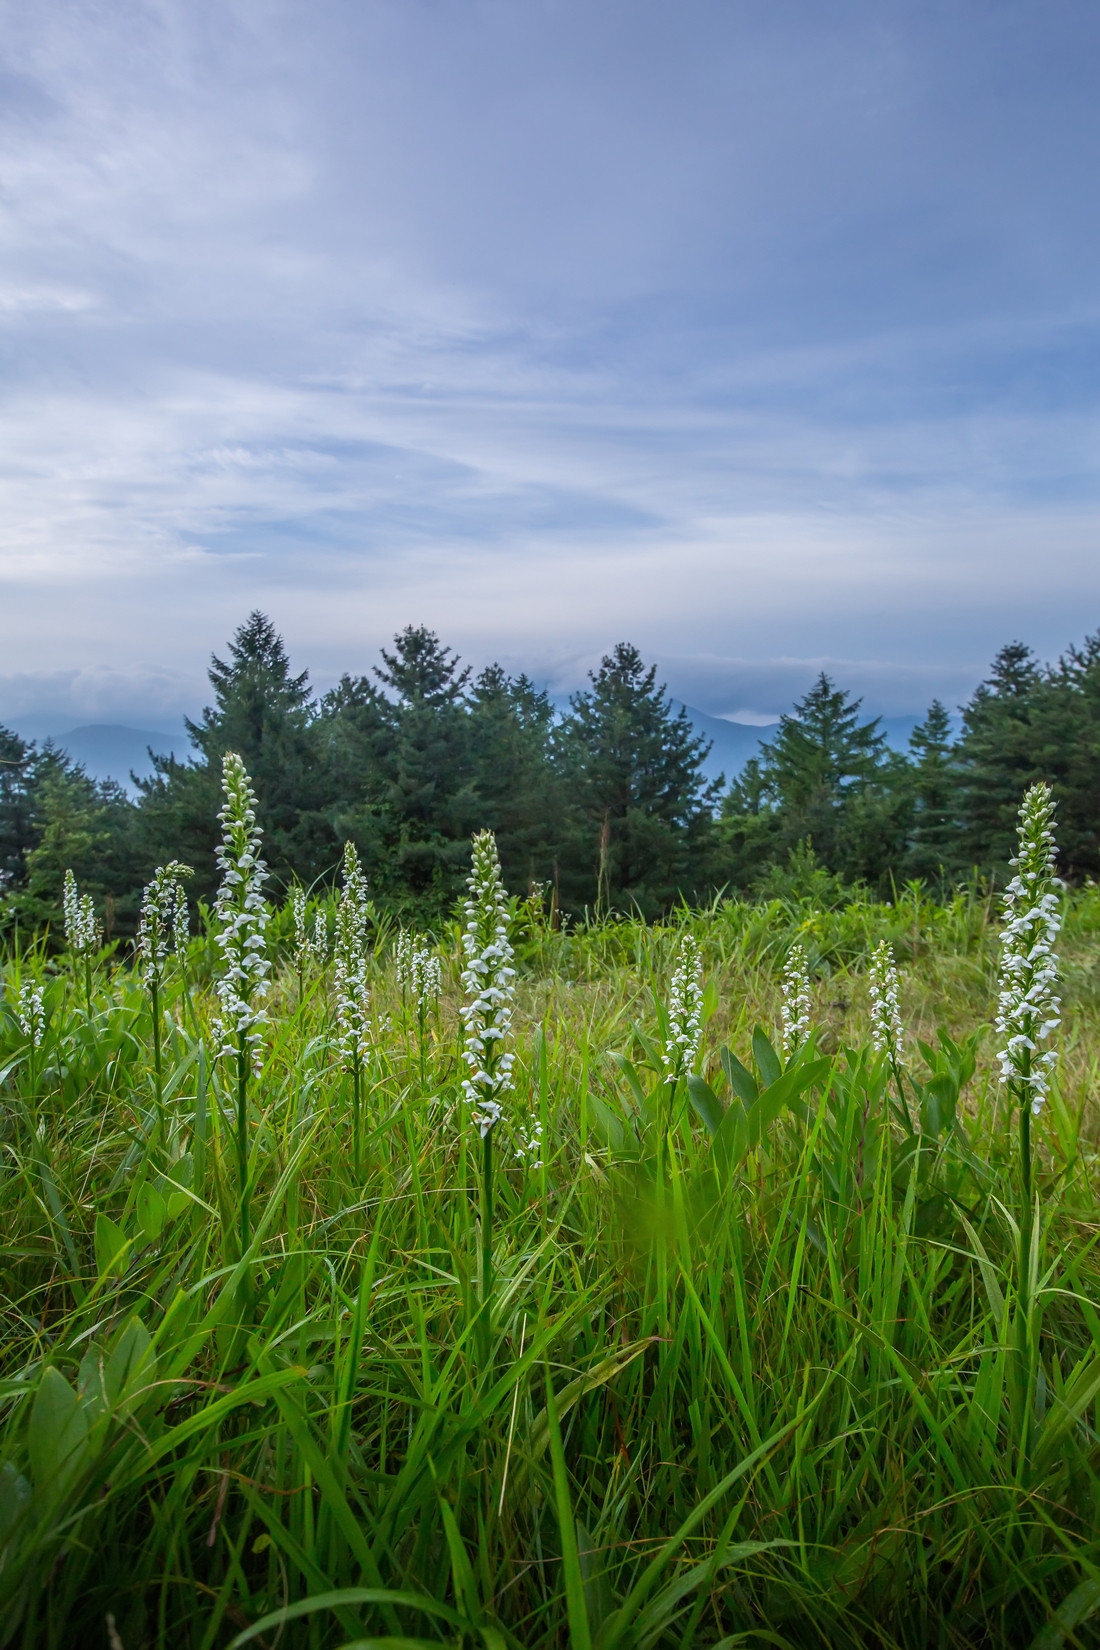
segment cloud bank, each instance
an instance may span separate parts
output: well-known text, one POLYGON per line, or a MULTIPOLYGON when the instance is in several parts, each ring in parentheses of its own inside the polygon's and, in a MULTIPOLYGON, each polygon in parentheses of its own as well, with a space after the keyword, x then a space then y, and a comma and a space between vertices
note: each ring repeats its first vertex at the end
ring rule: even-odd
POLYGON ((373 0, 373 4, 122 0, 109 8, 0 4, 0 600, 4 611, 0 717, 166 721, 202 702, 204 661, 253 605, 268 610, 321 687, 343 669, 365 669, 398 626, 426 621, 477 663, 496 657, 566 692, 616 639, 635 639, 685 700, 718 714, 775 712, 825 667, 886 714, 966 696, 1001 643, 1018 634, 1049 655, 1100 622, 1097 216, 1091 209, 1100 125, 1092 84, 1100 17, 1088 4, 848 4, 541 0, 373 0))

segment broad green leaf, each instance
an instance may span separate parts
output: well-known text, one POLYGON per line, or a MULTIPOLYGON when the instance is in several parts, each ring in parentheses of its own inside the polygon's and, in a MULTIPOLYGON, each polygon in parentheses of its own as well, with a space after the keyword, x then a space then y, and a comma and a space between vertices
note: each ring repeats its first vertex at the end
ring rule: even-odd
POLYGON ((459 1650, 462 1641, 414 1638, 396 1635, 359 1638, 341 1645, 340 1650, 459 1650))
POLYGON ((725 1113, 712 1141, 712 1149, 721 1175, 727 1175, 742 1164, 750 1149, 750 1129, 749 1116, 743 1107, 732 1104, 725 1113))
POLYGON ((930 1079, 921 1092, 921 1133, 938 1139, 953 1122, 958 1099, 958 1086, 949 1073, 941 1072, 930 1079))
POLYGON ((135 1314, 127 1321, 104 1367, 103 1381, 108 1401, 114 1407, 140 1377, 142 1385, 147 1385, 152 1376, 152 1367, 155 1361, 150 1357, 151 1339, 150 1333, 135 1314))
POLYGON ((760 1074, 763 1085, 768 1088, 777 1082, 782 1072, 782 1063, 762 1028, 756 1027, 752 1036, 753 1056, 760 1074))
POLYGON ((107 1215, 101 1213, 96 1216, 94 1231, 94 1244, 97 1272, 100 1278, 106 1277, 114 1270, 123 1271, 128 1243, 125 1232, 107 1215))
POLYGON ((166 1223, 171 1223, 191 1204, 192 1200, 187 1191, 180 1190, 169 1194, 166 1201, 166 1223))
POLYGON ((755 1077, 737 1058, 728 1048, 722 1048, 720 1055, 720 1062, 732 1090, 741 1101, 744 1108, 748 1109, 755 1101, 759 1092, 759 1085, 755 1077))
POLYGON ((155 1188, 146 1183, 139 1188, 136 1200, 137 1220, 150 1243, 157 1243, 162 1233, 167 1219, 167 1207, 164 1198, 155 1188))
POLYGON ((80 1466, 86 1451, 88 1420, 73 1387, 55 1367, 49 1365, 43 1374, 32 1408, 28 1431, 28 1449, 33 1480, 38 1489, 53 1485, 80 1466))
POLYGON ((695 1074, 688 1074, 687 1081, 689 1097, 694 1108, 711 1135, 717 1134, 725 1114, 721 1103, 705 1079, 695 1074))
POLYGON ((650 1108, 647 1096, 642 1086, 633 1062, 627 1056, 613 1052, 610 1057, 625 1078, 640 1115, 643 1119, 648 1117, 650 1108))
POLYGON ((726 1113, 712 1143, 725 1173, 737 1168, 760 1142, 785 1107, 791 1105, 803 1091, 824 1077, 832 1065, 830 1059, 822 1058, 803 1065, 793 1066, 761 1093, 745 1113, 732 1106, 726 1113))

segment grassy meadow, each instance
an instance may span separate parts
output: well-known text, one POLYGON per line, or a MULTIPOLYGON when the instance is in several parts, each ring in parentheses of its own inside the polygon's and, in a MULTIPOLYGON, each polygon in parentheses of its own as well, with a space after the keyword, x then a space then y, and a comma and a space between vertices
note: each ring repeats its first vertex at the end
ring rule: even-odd
POLYGON ((244 1091, 212 1028, 222 954, 209 931, 164 962, 154 1011, 148 983, 123 951, 9 953, 0 1008, 0 1206, 3 1232, 0 1497, 0 1643, 25 1650, 447 1645, 615 1650, 695 1646, 1052 1647, 1100 1644, 1100 1280, 1097 1263, 1100 889, 1066 897, 1059 1067, 1033 1137, 1038 1220, 1022 1262, 1016 1117, 994 1058, 999 913, 977 893, 941 905, 907 889, 892 904, 723 901, 652 927, 623 918, 556 930, 537 901, 513 901, 515 1069, 494 1140, 491 1272, 485 1299, 483 1145, 462 1092, 461 924, 425 941, 441 968, 441 995, 418 1005, 395 925, 372 908, 363 969, 370 1015, 361 1058, 341 1058, 333 964, 296 948, 291 901, 268 923, 269 1019, 244 1091), (703 953, 703 1037, 691 1077, 666 1081, 669 989, 685 931, 703 953), (904 1040, 897 1068, 869 1043, 868 960, 886 938, 899 967, 904 1040), (789 1060, 781 1052, 781 970, 796 940, 812 964, 812 1034, 789 1060), (21 1026, 35 982, 43 988, 41 1029, 21 1026))

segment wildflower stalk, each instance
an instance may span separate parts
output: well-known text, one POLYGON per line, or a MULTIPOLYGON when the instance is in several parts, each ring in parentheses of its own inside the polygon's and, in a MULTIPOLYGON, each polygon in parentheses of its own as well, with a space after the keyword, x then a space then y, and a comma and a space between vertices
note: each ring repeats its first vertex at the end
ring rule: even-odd
POLYGON ((164 867, 158 867, 151 882, 145 887, 139 918, 136 947, 142 976, 150 992, 154 1063, 154 1083, 158 1122, 163 1133, 163 1068, 160 996, 164 969, 170 950, 180 957, 185 950, 188 934, 188 910, 182 880, 193 874, 190 867, 174 860, 164 867))
POLYGON ((869 983, 871 1006, 871 1040, 876 1052, 886 1054, 897 1089, 901 1110, 910 1134, 914 1133, 912 1118, 905 1096, 900 1067, 900 1058, 904 1027, 901 1019, 898 997, 898 974, 891 947, 886 940, 882 940, 872 955, 869 983))
POLYGON ((38 1076, 38 1056, 45 1033, 44 989, 28 980, 23 980, 20 985, 16 1001, 16 1016, 21 1029, 29 1044, 28 1069, 32 1104, 36 1109, 38 1076))
POLYGON ((369 1001, 366 952, 369 917, 366 881, 354 843, 347 841, 344 852, 343 886, 337 911, 334 951, 337 1026, 341 1069, 351 1074, 352 1083, 353 1159, 356 1176, 361 1175, 361 1119, 363 1066, 369 1051, 370 1021, 367 1012, 369 1001))
MULTIPOLYGON (((1054 805, 1050 786, 1042 782, 1029 788, 1019 809, 1018 853, 1010 862, 1015 872, 1003 896, 999 997, 996 1027, 1005 1043, 998 1053, 1002 1080, 1019 1109, 1019 1178, 1020 1186, 1019 1257, 1019 1345, 1026 1379, 1031 1366, 1030 1323, 1030 1285, 1034 1214, 1031 1124, 1045 1103, 1058 1051, 1041 1047, 1061 1025, 1057 955, 1054 948, 1061 925, 1060 894, 1063 884, 1055 874, 1054 805)), ((1022 1419, 1025 1451, 1027 1446, 1029 1400, 1025 1394, 1022 1419)))
POLYGON ((413 984, 413 965, 414 945, 412 933, 402 928, 398 935, 395 946, 395 966, 396 978, 401 994, 401 1013, 402 1025, 407 1027, 407 1013, 408 993, 413 984))
POLYGON ((693 936, 685 933, 680 942, 677 967, 672 978, 667 1009, 667 1034, 663 1053, 665 1102, 659 1124, 658 1154, 659 1167, 663 1167, 664 1156, 671 1132, 675 1094, 682 1078, 695 1062, 702 1036, 702 962, 699 947, 693 936))
POLYGON ((803 1046, 809 1033, 811 1018, 811 1004, 809 969, 805 949, 801 942, 796 942, 789 950, 782 974, 782 1041, 784 1052, 789 1059, 803 1046))
POLYGON ((98 948, 101 938, 101 932, 95 916, 93 899, 89 894, 80 895, 74 874, 70 868, 65 871, 63 894, 63 909, 66 938, 73 960, 82 964, 87 1010, 91 1015, 92 979, 92 955, 98 948))
POLYGON ((502 880, 495 838, 487 829, 474 837, 463 943, 466 965, 461 976, 466 999, 460 1012, 465 1032, 463 1055, 469 1073, 462 1085, 482 1142, 481 1189, 481 1319, 484 1356, 487 1360, 491 1341, 491 1309, 493 1290, 493 1134, 502 1114, 501 1097, 512 1088, 513 1053, 506 1047, 510 1032, 514 995, 513 949, 510 943, 508 903, 502 880))
POLYGON ((266 927, 269 913, 261 891, 266 877, 266 865, 259 856, 262 834, 256 823, 256 799, 242 758, 228 751, 223 758, 223 787, 226 800, 219 814, 224 836, 215 856, 223 877, 214 906, 219 928, 216 941, 222 953, 223 972, 216 986, 222 1010, 217 1029, 220 1056, 235 1059, 237 1084, 237 1151, 242 1255, 251 1241, 248 1133, 248 1088, 250 1075, 259 1075, 262 1031, 268 1017, 260 1004, 267 991, 266 927))
POLYGON ((429 1015, 439 1000, 442 985, 440 961, 425 947, 418 947, 412 954, 410 971, 412 992, 415 998, 418 1036, 419 1072, 421 1090, 426 1085, 426 1073, 427 1024, 429 1015))
POLYGON ((323 915, 319 910, 315 915, 314 932, 310 935, 307 924, 306 891, 297 882, 292 889, 291 899, 294 936, 294 948, 293 955, 298 987, 298 1003, 303 1003, 305 978, 309 970, 323 962, 326 952, 323 915))

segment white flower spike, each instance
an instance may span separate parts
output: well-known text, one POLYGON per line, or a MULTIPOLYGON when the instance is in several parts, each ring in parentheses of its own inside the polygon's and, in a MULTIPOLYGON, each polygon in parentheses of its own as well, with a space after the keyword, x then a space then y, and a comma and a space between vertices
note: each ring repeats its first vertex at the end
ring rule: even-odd
POLYGON ((170 951, 180 956, 186 949, 189 931, 187 902, 182 880, 193 873, 190 867, 174 859, 166 866, 157 868, 151 882, 145 887, 139 919, 136 947, 142 977, 147 985, 159 982, 170 951))
POLYGON ((216 987, 222 1010, 218 1025, 219 1055, 238 1055, 242 1045, 250 1052, 254 1072, 259 1075, 263 1029, 268 1016, 260 1004, 266 993, 270 964, 266 956, 267 906, 261 891, 266 877, 266 863, 260 858, 261 832, 256 823, 256 799, 242 759, 237 753, 227 752, 223 759, 223 784, 226 800, 219 814, 224 836, 215 856, 223 878, 214 904, 218 930, 216 942, 222 953, 223 971, 216 987))
POLYGON ((812 1007, 808 964, 804 946, 797 941, 789 950, 782 976, 782 1041, 785 1054, 792 1055, 805 1043, 810 1028, 812 1007))
POLYGON ((357 1069, 368 1056, 371 1026, 369 1015, 369 985, 367 971, 367 938, 369 923, 367 884, 354 843, 347 841, 344 852, 344 880, 336 915, 335 954, 335 988, 338 1035, 337 1042, 342 1070, 357 1069))
POLYGON ((702 1035, 702 962, 699 947, 692 934, 684 934, 680 942, 678 964, 671 983, 668 1007, 668 1033, 664 1056, 666 1073, 669 1081, 675 1081, 694 1065, 702 1035))
POLYGON ((898 975, 891 948, 887 940, 882 940, 872 955, 869 983, 871 1003, 871 1039, 876 1052, 886 1052, 892 1064, 899 1060, 904 1029, 900 1014, 898 998, 898 975))
POLYGON ((41 1046, 45 1029, 44 994, 42 988, 27 980, 21 984, 16 1002, 16 1015, 21 1028, 35 1050, 41 1046))
POLYGON ((514 997, 513 951, 509 938, 509 914, 493 832, 486 830, 473 837, 472 871, 468 881, 470 896, 465 903, 466 924, 462 942, 467 963, 461 977, 467 1000, 460 1011, 465 1030, 463 1058, 470 1071, 462 1086, 467 1099, 475 1108, 474 1118, 483 1139, 495 1126, 502 1116, 501 1096, 512 1087, 513 1054, 505 1047, 510 1031, 514 997))
POLYGON ((80 895, 72 869, 67 869, 64 878, 63 901, 64 922, 67 942, 70 950, 76 956, 87 957, 98 949, 101 938, 101 932, 94 913, 94 902, 89 894, 80 895))
POLYGON ((1049 784, 1033 784, 1024 797, 1019 814, 1019 851, 1011 863, 1016 871, 1003 896, 999 1001, 996 1028, 1005 1041, 998 1053, 1002 1081, 1018 1084, 1030 1101, 1032 1115, 1038 1115, 1049 1091, 1051 1070, 1057 1062, 1057 1051, 1040 1047, 1060 1025, 1060 1000, 1057 994, 1058 958, 1054 948, 1061 925, 1060 892, 1064 885, 1055 874, 1054 804, 1049 784))

